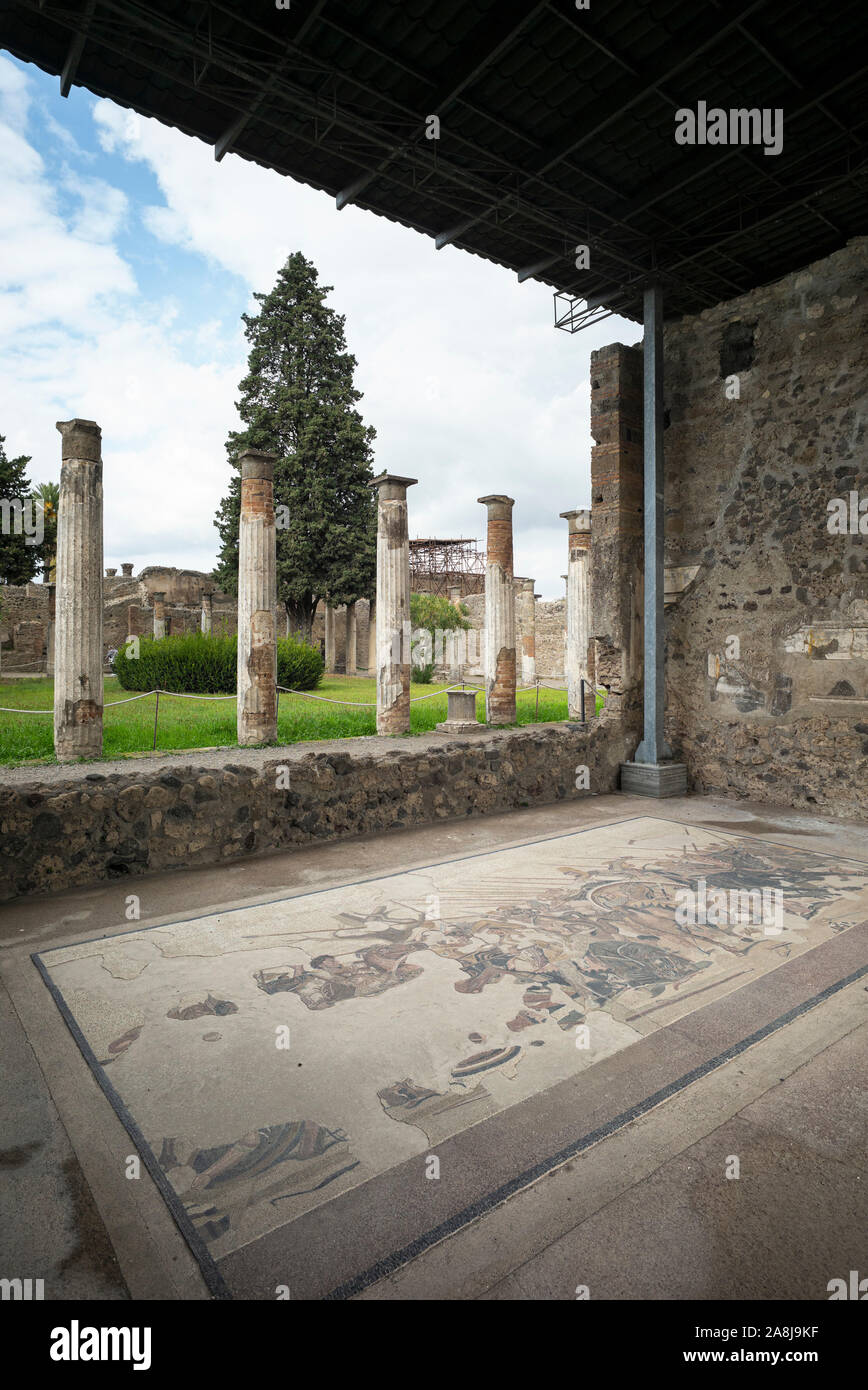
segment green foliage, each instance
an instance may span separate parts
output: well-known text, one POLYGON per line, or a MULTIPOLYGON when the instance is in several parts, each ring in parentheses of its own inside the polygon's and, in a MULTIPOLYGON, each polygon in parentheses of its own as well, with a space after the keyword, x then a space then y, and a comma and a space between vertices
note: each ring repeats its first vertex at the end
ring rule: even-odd
POLYGON ((319 286, 316 268, 299 252, 289 257, 269 295, 255 294, 260 312, 242 316, 250 349, 247 374, 240 384, 238 410, 245 429, 230 434, 226 447, 234 475, 214 521, 222 541, 215 576, 224 592, 237 593, 240 480, 238 457, 246 447, 275 452, 275 504, 277 511, 277 587, 294 631, 309 635, 316 604, 326 597, 334 607, 373 595, 376 567, 376 503, 370 483, 374 429, 365 426, 356 406, 362 395, 354 387, 355 358, 346 351, 345 319, 324 303, 332 287, 319 286))
MULTIPOLYGON (((237 637, 194 632, 158 639, 139 639, 139 657, 127 657, 127 650, 135 650, 135 645, 128 642, 120 649, 113 665, 114 672, 124 689, 135 691, 159 689, 181 693, 204 694, 234 693, 236 689, 237 659, 237 637)), ((292 689, 311 690, 319 683, 324 667, 320 652, 291 638, 284 638, 277 641, 277 684, 292 689)))
MULTIPOLYGON (((0 582, 15 585, 25 584, 34 577, 41 563, 41 547, 26 544, 28 537, 23 533, 15 535, 14 522, 10 512, 9 530, 7 534, 0 526, 0 582)), ((30 498, 31 488, 25 472, 30 461, 29 455, 8 460, 4 447, 5 437, 0 435, 0 501, 24 500, 30 498)))
POLYGON ((422 666, 412 665, 411 678, 413 683, 426 685, 432 683, 435 666, 435 662, 429 662, 422 666))
POLYGON ((44 568, 44 582, 52 582, 54 577, 52 571, 56 563, 57 543, 57 531, 59 504, 59 484, 52 482, 38 484, 34 490, 33 495, 43 515, 44 540, 39 554, 44 568))
POLYGON ((448 599, 438 595, 413 593, 410 600, 410 610, 411 628, 416 629, 423 628, 430 632, 432 637, 437 629, 444 630, 469 629, 471 624, 464 615, 470 612, 465 604, 461 604, 461 611, 448 599))

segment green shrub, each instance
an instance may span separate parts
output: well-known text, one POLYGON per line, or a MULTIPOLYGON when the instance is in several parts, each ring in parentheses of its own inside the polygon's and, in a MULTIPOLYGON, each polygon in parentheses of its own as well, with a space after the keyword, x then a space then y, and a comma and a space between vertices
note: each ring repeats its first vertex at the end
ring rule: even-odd
MULTIPOLYGON (((127 657, 127 649, 134 649, 129 642, 121 647, 113 663, 113 670, 123 688, 133 691, 163 690, 191 694, 230 694, 236 691, 237 641, 236 636, 218 636, 195 632, 155 640, 151 638, 138 639, 138 657, 127 657)), ((293 689, 312 689, 319 683, 324 667, 321 655, 312 648, 291 638, 277 641, 278 684, 293 689)))
POLYGON ((418 684, 430 684, 433 680, 433 675, 435 668, 435 663, 431 662, 421 666, 413 665, 411 678, 413 683, 418 684))
POLYGON ((296 639, 284 638, 277 641, 277 661, 278 685, 293 690, 309 690, 315 688, 319 683, 324 670, 324 659, 319 651, 296 639))

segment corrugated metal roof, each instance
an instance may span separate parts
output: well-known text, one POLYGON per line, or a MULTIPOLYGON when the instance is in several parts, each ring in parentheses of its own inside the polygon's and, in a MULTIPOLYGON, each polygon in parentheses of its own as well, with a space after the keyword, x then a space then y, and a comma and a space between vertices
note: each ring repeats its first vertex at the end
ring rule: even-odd
POLYGON ((652 275, 662 279, 668 316, 692 312, 752 288, 832 250, 866 229, 866 106, 868 102, 868 7, 863 0, 832 0, 821 6, 794 6, 791 0, 712 0, 696 7, 681 0, 595 0, 581 11, 572 0, 294 0, 282 11, 269 0, 181 3, 165 0, 0 0, 0 44, 20 58, 214 144, 521 272, 529 270, 558 290, 640 318, 642 289, 652 275), (702 101, 711 107, 783 109, 783 151, 771 157, 758 147, 677 145, 674 112, 702 101), (575 246, 590 244, 590 269, 575 268, 575 246), (440 139, 426 138, 426 117, 440 118, 440 139))

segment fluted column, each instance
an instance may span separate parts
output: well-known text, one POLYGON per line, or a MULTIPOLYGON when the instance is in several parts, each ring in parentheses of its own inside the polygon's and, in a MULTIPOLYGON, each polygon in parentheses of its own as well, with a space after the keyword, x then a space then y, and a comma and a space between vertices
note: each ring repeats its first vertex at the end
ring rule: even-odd
POLYGON ((351 603, 346 606, 345 649, 345 672, 347 676, 355 676, 357 672, 357 618, 356 603, 351 603))
POLYGON ((486 721, 496 725, 516 723, 516 674, 515 595, 513 579, 513 543, 512 510, 515 500, 503 495, 491 495, 478 499, 488 510, 485 587, 485 630, 484 675, 486 694, 486 721))
POLYGON ((156 592, 152 595, 153 611, 153 636, 156 641, 166 636, 166 615, 165 592, 156 592))
POLYGON ((409 541, 407 491, 417 480, 383 473, 370 484, 378 489, 377 582, 376 636, 377 649, 377 733, 382 734, 407 733, 410 727, 410 691, 411 665, 409 541))
POLYGON ((56 424, 62 438, 62 463, 58 511, 54 707, 54 740, 56 756, 61 760, 98 757, 102 755, 103 687, 103 487, 100 427, 93 421, 77 419, 56 424))
POLYGON ((533 685, 536 679, 535 652, 535 605, 534 580, 529 578, 516 579, 516 612, 518 627, 520 634, 521 664, 521 680, 524 685, 533 685))
MULTIPOLYGON (((591 645, 590 557, 591 525, 591 512, 585 509, 574 509, 560 514, 567 521, 569 529, 569 554, 566 595, 566 641, 565 670, 568 698, 568 714, 571 719, 579 719, 581 715, 581 681, 583 677, 593 684, 593 673, 589 665, 589 652, 591 645)), ((593 714, 595 706, 592 698, 586 705, 586 710, 593 714)))
POLYGON ((273 498, 274 454, 248 449, 240 457, 242 476, 239 545, 238 598, 237 735, 240 746, 273 742, 277 739, 276 660, 276 534, 273 498))
POLYGON ((212 630, 213 612, 213 596, 211 592, 205 591, 202 595, 201 630, 202 634, 211 634, 212 630))

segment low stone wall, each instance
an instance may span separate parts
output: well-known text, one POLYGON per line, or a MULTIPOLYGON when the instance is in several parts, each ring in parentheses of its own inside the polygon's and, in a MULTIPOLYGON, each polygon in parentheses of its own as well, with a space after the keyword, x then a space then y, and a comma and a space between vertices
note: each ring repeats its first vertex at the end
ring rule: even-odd
POLYGON ((435 734, 399 739, 368 738, 267 749, 231 749, 106 764, 45 767, 40 781, 26 768, 6 770, 0 789, 0 897, 6 899, 168 869, 210 864, 325 841, 612 791, 617 787, 618 768, 636 741, 617 725, 593 724, 587 733, 575 725, 551 724, 451 738, 435 734), (589 792, 576 789, 576 768, 589 768, 589 792))

